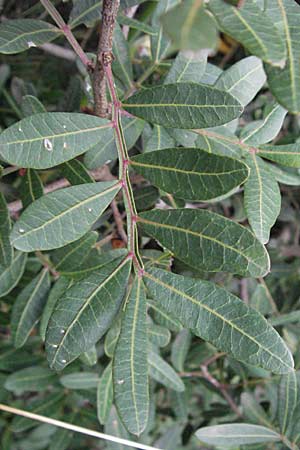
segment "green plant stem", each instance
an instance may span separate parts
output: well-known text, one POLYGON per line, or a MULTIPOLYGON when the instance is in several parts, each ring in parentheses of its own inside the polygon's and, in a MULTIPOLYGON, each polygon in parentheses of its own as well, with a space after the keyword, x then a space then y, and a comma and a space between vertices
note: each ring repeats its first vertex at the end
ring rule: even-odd
POLYGON ((70 28, 65 22, 64 20, 53 4, 48 0, 40 0, 42 4, 52 18, 64 34, 66 38, 81 61, 87 68, 92 68, 92 63, 86 55, 77 41, 70 28))
POLYGON ((118 98, 115 87, 111 68, 110 64, 104 67, 107 82, 112 102, 112 119, 114 124, 117 148, 118 149, 119 163, 119 177, 122 181, 123 195, 127 218, 128 249, 133 259, 133 262, 139 272, 143 272, 144 268, 138 249, 138 235, 136 222, 137 214, 130 181, 129 177, 128 168, 129 158, 125 140, 124 138, 120 116, 121 104, 118 98))

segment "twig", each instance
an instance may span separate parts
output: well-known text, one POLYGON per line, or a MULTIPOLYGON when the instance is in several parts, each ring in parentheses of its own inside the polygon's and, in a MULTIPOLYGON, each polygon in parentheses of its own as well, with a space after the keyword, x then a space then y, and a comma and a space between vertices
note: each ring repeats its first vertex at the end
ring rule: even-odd
POLYGON ((124 228, 123 220, 119 210, 118 207, 116 200, 113 200, 111 204, 111 207, 116 225, 117 227, 118 233, 121 238, 125 244, 126 246, 128 242, 128 239, 125 231, 124 228))
POLYGON ((94 108, 96 115, 103 117, 107 117, 108 111, 108 105, 106 91, 106 81, 104 67, 106 65, 110 65, 113 59, 112 51, 113 39, 113 33, 120 0, 103 0, 101 28, 99 35, 99 40, 96 63, 93 77, 94 99, 94 108))
POLYGON ((235 413, 238 417, 242 418, 242 414, 239 409, 237 405, 225 388, 218 380, 211 375, 207 367, 207 365, 201 365, 201 371, 204 379, 205 379, 211 384, 218 390, 220 391, 220 392, 228 403, 230 407, 235 413))
POLYGON ((29 412, 16 408, 11 407, 0 403, 0 410, 13 414, 21 416, 34 420, 52 425, 58 427, 80 433, 89 436, 104 440, 121 444, 125 446, 142 450, 160 450, 158 449, 144 444, 140 444, 136 442, 121 438, 102 433, 65 422, 29 412))
POLYGON ((70 44, 84 65, 85 66, 90 69, 92 68, 92 63, 86 55, 77 41, 71 30, 53 4, 48 0, 40 0, 42 4, 52 18, 58 26, 63 33, 70 44))

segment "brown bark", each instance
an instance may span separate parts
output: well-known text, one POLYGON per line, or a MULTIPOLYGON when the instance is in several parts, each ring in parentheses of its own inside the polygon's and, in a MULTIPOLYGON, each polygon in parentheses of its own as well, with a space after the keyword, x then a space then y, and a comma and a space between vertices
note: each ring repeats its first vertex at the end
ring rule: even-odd
POLYGON ((117 13, 119 8, 120 0, 103 0, 101 28, 99 35, 99 40, 96 63, 93 76, 94 102, 94 108, 96 115, 103 117, 107 117, 108 113, 108 105, 106 89, 106 80, 104 71, 104 67, 111 64, 113 57, 112 51, 113 39, 113 35, 117 13))

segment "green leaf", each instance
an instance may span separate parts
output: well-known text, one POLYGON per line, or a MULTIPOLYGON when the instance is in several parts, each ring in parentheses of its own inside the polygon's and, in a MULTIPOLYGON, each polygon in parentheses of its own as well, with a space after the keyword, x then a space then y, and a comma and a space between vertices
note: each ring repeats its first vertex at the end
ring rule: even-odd
POLYGON ((100 20, 101 16, 101 8, 102 0, 77 0, 74 5, 69 18, 69 27, 73 28, 81 24, 85 24, 88 27, 93 26, 95 21, 100 20))
POLYGON ((161 21, 161 16, 167 12, 171 8, 179 3, 179 0, 160 0, 157 5, 152 18, 152 25, 156 33, 154 36, 151 36, 151 53, 153 62, 156 64, 166 56, 170 48, 170 41, 163 33, 163 29, 161 21))
POLYGON ((257 284, 252 294, 248 305, 254 308, 263 315, 266 315, 272 313, 272 306, 270 300, 270 294, 266 286, 266 285, 261 284, 257 284))
POLYGON ((147 332, 149 341, 153 344, 160 347, 164 347, 168 345, 170 341, 171 337, 171 334, 169 330, 159 325, 153 324, 152 321, 148 323, 147 332))
POLYGON ((154 318, 156 322, 172 331, 177 332, 181 331, 182 330, 182 326, 178 319, 174 317, 173 317, 156 302, 150 299, 147 299, 147 302, 153 312, 154 318))
POLYGON ((207 151, 212 153, 231 157, 239 159, 243 154, 242 147, 239 142, 236 136, 228 130, 224 129, 202 130, 197 131, 199 134, 196 138, 194 145, 199 148, 205 149, 207 151))
POLYGON ((119 182, 98 182, 70 187, 48 194, 39 199, 28 207, 23 213, 18 221, 14 226, 11 235, 12 244, 17 248, 29 252, 35 250, 47 250, 61 247, 78 239, 87 232, 113 199, 121 187, 119 182))
POLYGON ((205 9, 201 0, 185 0, 185 2, 178 5, 171 9, 160 18, 163 25, 163 32, 170 37, 174 47, 178 49, 197 51, 201 49, 212 49, 216 48, 218 35, 215 22, 205 9))
POLYGON ((246 419, 252 422, 272 428, 272 424, 270 419, 263 408, 258 402, 255 398, 255 396, 247 392, 243 392, 241 396, 241 402, 243 413, 246 419))
MULTIPOLYGON (((55 417, 61 408, 64 395, 61 391, 58 393, 53 393, 44 398, 38 398, 37 400, 33 400, 30 404, 26 404, 26 411, 31 412, 35 414, 45 415, 48 417, 55 417)), ((12 431, 17 433, 26 431, 33 427, 38 425, 37 422, 27 418, 17 416, 12 420, 11 427, 12 431)))
POLYGON ((280 212, 281 204, 281 199, 280 190, 277 182, 272 173, 268 171, 266 163, 254 153, 250 153, 252 154, 247 156, 246 162, 250 168, 250 175, 244 187, 244 204, 248 219, 252 229, 259 240, 264 244, 269 241, 270 231, 276 220, 280 212))
POLYGON ((56 303, 66 290, 72 285, 73 281, 63 277, 60 277, 57 281, 52 288, 48 297, 47 302, 43 310, 41 319, 40 324, 40 334, 43 341, 45 341, 46 331, 48 324, 49 320, 51 316, 56 303))
POLYGON ((298 173, 298 169, 286 169, 277 165, 269 164, 268 165, 268 169, 273 175, 278 182, 284 184, 291 186, 299 186, 300 184, 300 174, 298 173))
POLYGON ((130 60, 129 51, 129 47, 128 43, 125 38, 120 26, 116 24, 114 31, 113 38, 113 51, 114 59, 112 64, 112 68, 113 72, 117 78, 121 81, 124 86, 126 90, 132 88, 133 84, 133 72, 132 65, 130 60))
POLYGON ((98 374, 93 372, 74 372, 69 374, 61 376, 60 379, 60 383, 65 387, 69 389, 87 389, 96 388, 98 384, 99 378, 98 374))
POLYGON ((279 335, 268 323, 263 316, 232 294, 210 282, 185 277, 158 269, 150 269, 144 276, 144 281, 151 297, 156 299, 168 312, 176 316, 186 328, 190 329, 194 334, 211 343, 217 348, 230 354, 235 358, 242 361, 280 374, 290 372, 293 368, 293 360, 290 352, 286 345, 279 335))
POLYGON ((121 12, 117 15, 117 20, 119 24, 124 25, 147 34, 154 35, 155 33, 153 27, 143 22, 130 17, 121 12))
POLYGON ((45 107, 43 105, 39 100, 38 98, 32 95, 24 95, 22 99, 21 105, 21 109, 25 117, 35 114, 37 114, 47 112, 45 107))
POLYGON ((237 8, 228 4, 221 0, 210 0, 209 5, 209 9, 211 10, 220 26, 221 30, 239 42, 249 51, 263 60, 273 65, 282 66, 286 56, 286 52, 284 43, 279 32, 267 14, 258 7, 254 0, 247 0, 241 7, 237 8), (272 35, 272 39, 265 38, 272 35))
POLYGON ((32 203, 43 195, 43 185, 39 176, 37 172, 32 169, 28 169, 22 179, 22 181, 19 189, 20 195, 22 202, 23 208, 28 207, 32 203))
POLYGON ((50 24, 39 20, 25 19, 18 19, 16 20, 8 20, 3 22, 0 26, 0 53, 9 54, 13 54, 25 51, 31 47, 35 47, 47 42, 51 41, 61 35, 62 31, 50 24))
POLYGON ((238 423, 228 424, 205 427, 198 430, 196 433, 197 438, 202 442, 209 445, 220 446, 225 449, 230 448, 236 448, 236 446, 249 444, 264 443, 280 441, 281 439, 280 435, 274 431, 265 427, 257 425, 238 423))
POLYGON ((105 353, 109 358, 113 358, 115 348, 120 332, 121 326, 121 322, 120 317, 118 317, 109 330, 105 337, 104 348, 105 353))
POLYGON ((113 393, 112 370, 112 363, 109 363, 103 372, 97 386, 97 414, 100 424, 105 425, 107 421, 112 407, 113 399, 113 393))
POLYGON ((68 272, 76 271, 77 267, 84 262, 89 255, 92 247, 96 242, 99 235, 95 232, 91 231, 86 234, 80 239, 66 246, 60 248, 51 252, 50 255, 51 260, 53 263, 56 271, 64 273, 65 271, 68 272))
POLYGON ((172 389, 179 392, 184 392, 185 388, 184 384, 181 379, 170 365, 159 356, 158 354, 151 350, 148 350, 148 356, 149 374, 151 378, 162 384, 168 388, 172 389))
MULTIPOLYGON (((287 61, 284 68, 277 68, 267 65, 265 67, 268 79, 268 83, 271 91, 279 103, 289 110, 290 112, 295 114, 300 112, 300 49, 299 40, 300 34, 298 25, 300 17, 300 10, 295 1, 283 0, 277 0, 276 2, 268 3, 266 11, 268 15, 268 8, 274 7, 275 17, 280 21, 278 25, 282 31, 283 37, 286 43, 287 51, 287 61)), ((274 28, 273 26, 272 41, 274 34, 274 28)), ((274 24, 274 16, 272 19, 274 24)))
POLYGON ((131 261, 123 258, 119 258, 107 264, 100 270, 94 272, 84 279, 73 284, 60 298, 56 304, 54 311, 50 319, 46 336, 46 350, 50 367, 56 370, 61 370, 68 364, 81 354, 89 350, 91 346, 100 340, 112 323, 120 307, 126 287, 127 282, 131 266, 131 261))
POLYGON ((4 131, 0 136, 0 154, 3 159, 13 165, 24 167, 39 169, 44 169, 55 166, 71 159, 83 153, 100 142, 103 134, 110 125, 108 121, 95 116, 77 113, 42 113, 28 117, 14 124, 4 131))
MULTIPOLYGON (((11 229, 11 224, 10 217, 6 201, 4 196, 0 191, 0 265, 2 269, 9 267, 12 263, 14 254, 13 249, 10 242, 9 237, 11 229)), ((1 269, 0 273, 1 275, 1 269)))
POLYGON ((214 86, 231 94, 245 107, 255 96, 263 86, 266 80, 266 77, 261 60, 254 56, 250 56, 239 61, 221 74, 214 86))
POLYGON ((32 366, 15 372, 8 376, 5 383, 5 389, 16 393, 17 396, 27 391, 31 391, 35 392, 40 391, 44 391, 53 381, 55 377, 55 373, 47 368, 41 367, 32 366))
POLYGON ((276 103, 275 105, 266 116, 263 120, 257 122, 257 123, 247 134, 243 134, 242 139, 243 142, 249 145, 257 146, 269 142, 275 138, 281 129, 284 119, 288 111, 276 103))
POLYGON ((280 430, 283 435, 287 428, 292 421, 293 414, 297 404, 297 381, 296 374, 293 370, 287 374, 282 376, 280 380, 279 388, 278 393, 278 417, 280 426, 280 430))
POLYGON ((228 93, 206 85, 194 83, 176 83, 158 86, 142 90, 127 99, 123 106, 128 112, 152 123, 172 128, 181 128, 188 129, 212 127, 226 123, 240 116, 243 110, 242 106, 233 96, 228 93))
POLYGON ((141 211, 146 210, 150 208, 155 205, 155 204, 159 199, 160 195, 158 189, 157 189, 153 186, 145 186, 134 190, 134 198, 136 209, 137 211, 141 211))
POLYGON ((10 266, 6 267, 0 266, 0 298, 8 294, 18 283, 22 276, 24 272, 25 266, 27 259, 27 254, 20 252, 16 252, 13 260, 10 266))
MULTIPOLYGON (((117 155, 116 139, 112 128, 107 128, 103 130, 101 141, 95 146, 88 150, 84 157, 84 164, 89 169, 95 169, 116 159, 117 155)), ((121 121, 126 145, 128 150, 133 147, 142 132, 144 127, 144 123, 141 119, 122 117, 121 121)))
POLYGON ((96 365, 98 360, 98 357, 96 345, 93 345, 88 351, 83 353, 80 357, 80 359, 83 363, 83 364, 87 365, 91 367, 96 365))
POLYGON ((201 79, 201 82, 210 85, 214 85, 222 73, 223 71, 222 69, 215 65, 210 63, 207 63, 205 71, 201 79))
POLYGON ((165 148, 170 148, 175 146, 175 142, 166 129, 158 125, 154 125, 154 126, 151 133, 149 138, 147 139, 143 149, 144 152, 150 152, 155 150, 159 150, 165 148))
POLYGON ((172 194, 176 197, 194 201, 204 201, 224 195, 240 185, 248 178, 249 172, 248 167, 243 163, 237 160, 221 156, 214 155, 202 150, 193 148, 170 148, 138 155, 131 159, 131 164, 135 170, 146 178, 153 184, 163 190, 172 194))
POLYGON ((142 281, 140 277, 136 277, 133 283, 132 288, 126 302, 125 310, 122 317, 120 334, 117 343, 114 354, 113 367, 113 386, 115 403, 120 417, 123 423, 130 433, 134 434, 139 436, 145 429, 148 420, 149 398, 147 350, 146 301, 145 290, 142 281))
MULTIPOLYGON (((132 440, 132 438, 127 431, 123 425, 118 415, 115 407, 113 406, 111 409, 109 417, 105 425, 105 433, 118 437, 122 439, 132 440)), ((131 447, 125 446, 121 443, 106 441, 106 450, 136 450, 131 447)))
POLYGON ((264 145, 258 149, 258 154, 263 157, 267 159, 278 163, 283 165, 283 166, 300 168, 300 142, 296 142, 292 144, 280 145, 264 145))
POLYGON ((86 258, 81 262, 79 261, 77 266, 72 268, 72 267, 69 268, 65 267, 63 272, 60 273, 66 277, 78 280, 84 278, 91 273, 99 269, 112 260, 122 256, 125 257, 128 253, 126 249, 119 249, 101 253, 98 249, 93 248, 86 258))
POLYGON ((184 372, 184 365, 188 352, 191 342, 191 335, 189 330, 183 328, 176 337, 172 345, 171 356, 172 365, 180 372, 184 372))
POLYGON ((176 257, 192 267, 209 272, 216 272, 223 271, 235 273, 245 276, 260 277, 269 272, 269 257, 263 246, 248 229, 228 219, 209 211, 192 209, 179 209, 177 210, 157 210, 141 213, 138 222, 145 232, 159 241, 164 246, 174 253, 176 257))
MULTIPOLYGON (((69 431, 71 430, 61 428, 57 428, 57 429, 53 435, 51 435, 51 441, 48 450, 66 450, 70 447, 71 441, 72 443, 73 433, 69 431)), ((71 414, 71 415, 66 417, 64 414, 64 420, 68 422, 69 423, 74 423, 75 414, 71 414)))
POLYGON ((20 293, 16 299, 13 307, 11 319, 11 327, 15 346, 18 348, 24 345, 36 323, 40 318, 42 312, 47 299, 47 295, 50 288, 50 281, 48 269, 43 269, 20 293))
POLYGON ((196 52, 182 51, 177 54, 177 55, 175 60, 165 80, 165 84, 175 83, 182 82, 191 82, 200 83, 203 76, 205 72, 207 64, 207 52, 204 51, 195 53, 196 52))
POLYGON ((75 159, 70 161, 66 162, 62 165, 62 171, 65 177, 67 178, 71 185, 75 185, 94 182, 94 180, 91 176, 87 171, 84 166, 81 162, 75 159))

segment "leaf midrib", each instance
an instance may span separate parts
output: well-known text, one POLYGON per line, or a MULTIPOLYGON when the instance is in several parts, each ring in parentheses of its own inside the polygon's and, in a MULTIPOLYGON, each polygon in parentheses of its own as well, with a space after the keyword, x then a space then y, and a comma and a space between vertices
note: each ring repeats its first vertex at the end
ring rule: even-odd
POLYGON ((158 169, 160 171, 165 171, 176 172, 188 175, 192 175, 201 177, 202 176, 214 176, 219 177, 217 176, 228 175, 233 174, 238 172, 242 172, 246 171, 246 167, 242 167, 239 169, 232 170, 225 172, 201 172, 197 171, 180 169, 176 167, 161 166, 159 165, 147 163, 142 163, 136 160, 131 160, 130 163, 132 165, 148 168, 154 169, 158 169))
POLYGON ((38 227, 32 229, 27 232, 24 233, 15 238, 14 241, 15 242, 22 240, 29 235, 38 231, 44 228, 49 225, 49 224, 58 220, 61 220, 62 217, 76 209, 81 207, 97 198, 99 198, 114 190, 115 190, 118 185, 120 186, 119 182, 116 182, 113 186, 101 192, 87 198, 79 203, 77 203, 71 207, 65 210, 61 213, 60 214, 53 217, 38 227))
MULTIPOLYGON (((0 138, 0 145, 13 145, 18 144, 31 143, 37 141, 42 141, 46 139, 55 139, 63 137, 67 137, 79 134, 89 133, 100 129, 107 128, 111 128, 111 124, 110 123, 108 124, 99 126, 91 128, 78 130, 73 131, 64 133, 54 134, 46 136, 37 137, 37 138, 18 140, 19 141, 4 142, 2 143, 0 138)), ((32 126, 31 122, 29 126, 32 126)))
POLYGON ((201 239, 206 239, 216 243, 221 246, 226 248, 240 255, 241 256, 256 267, 260 269, 262 268, 252 260, 250 260, 247 256, 237 249, 214 238, 209 236, 203 235, 202 233, 193 231, 191 230, 181 228, 174 225, 164 224, 157 222, 151 221, 147 219, 145 219, 139 216, 138 218, 138 222, 156 226, 156 227, 167 228, 173 230, 182 232, 186 234, 190 234, 196 236, 201 239))
POLYGON ((86 300, 85 302, 79 310, 76 315, 72 321, 68 326, 55 352, 51 365, 53 367, 57 360, 60 351, 64 344, 65 339, 69 334, 73 327, 85 310, 89 305, 93 299, 98 293, 129 261, 127 257, 112 271, 112 272, 106 279, 102 281, 86 300))
POLYGON ((184 292, 179 290, 172 286, 156 278, 147 272, 144 275, 156 283, 159 284, 180 296, 184 297, 189 301, 201 308, 201 307, 206 310, 211 314, 217 317, 226 323, 242 335, 248 338, 252 341, 261 349, 262 349, 285 366, 289 368, 289 372, 293 368, 279 358, 276 354, 273 353, 268 349, 264 347, 253 337, 239 328, 239 327, 227 319, 226 319, 220 314, 206 305, 196 300, 184 292))
POLYGON ((62 31, 59 29, 55 27, 50 28, 49 26, 49 28, 41 29, 32 32, 28 32, 22 33, 20 36, 19 34, 13 39, 7 42, 3 45, 0 45, 0 47, 2 50, 6 47, 19 40, 20 39, 24 38, 24 36, 30 36, 46 32, 49 32, 55 34, 62 34, 62 31))

